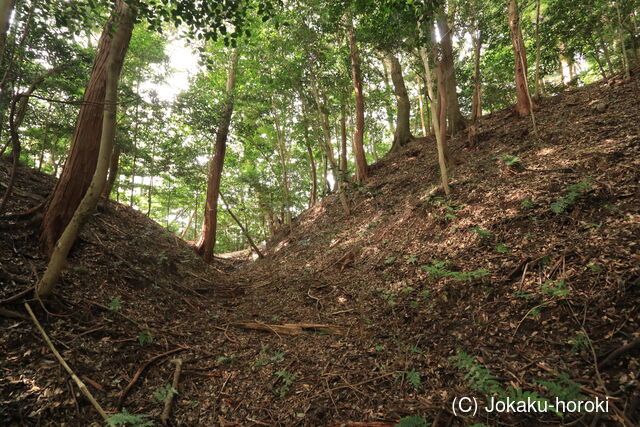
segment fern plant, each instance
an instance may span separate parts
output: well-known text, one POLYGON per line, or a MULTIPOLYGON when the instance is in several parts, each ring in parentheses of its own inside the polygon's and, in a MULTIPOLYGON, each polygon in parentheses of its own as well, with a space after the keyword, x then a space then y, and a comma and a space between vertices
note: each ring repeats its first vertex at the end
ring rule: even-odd
POLYGON ((480 269, 472 271, 464 272, 451 271, 447 267, 450 263, 450 261, 431 260, 431 265, 425 265, 421 266, 421 269, 429 273, 429 275, 432 279, 436 279, 448 277, 458 281, 473 281, 482 278, 490 273, 485 269, 480 269))
POLYGON ((432 423, 428 423, 424 417, 418 416, 410 416, 408 417, 402 417, 399 421, 394 427, 429 427, 432 423))
POLYGON ((505 394, 500 383, 495 378, 488 369, 478 362, 477 362, 475 357, 468 354, 462 351, 459 351, 454 359, 457 368, 468 371, 467 372, 464 377, 470 388, 479 392, 486 396, 497 395, 501 397, 505 397, 505 394))
POLYGON ((145 420, 151 416, 143 414, 138 415, 129 413, 124 407, 122 411, 111 416, 106 420, 107 424, 112 427, 120 426, 143 427, 149 427, 155 424, 151 421, 145 420))
POLYGON ((553 213, 560 214, 565 212, 569 207, 575 203, 580 196, 590 190, 592 186, 590 180, 586 179, 579 182, 570 186, 566 188, 565 196, 556 200, 557 201, 552 202, 550 207, 553 213))

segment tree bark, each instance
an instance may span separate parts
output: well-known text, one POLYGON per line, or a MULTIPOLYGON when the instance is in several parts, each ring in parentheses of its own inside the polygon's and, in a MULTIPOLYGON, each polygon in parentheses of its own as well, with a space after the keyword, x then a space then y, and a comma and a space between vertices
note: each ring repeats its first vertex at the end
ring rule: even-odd
POLYGON ((350 16, 348 18, 348 37, 351 60, 352 74, 352 78, 355 95, 355 124, 353 140, 356 164, 356 178, 361 182, 368 180, 368 168, 364 148, 364 127, 365 123, 364 108, 364 98, 361 73, 359 54, 355 33, 350 16))
MULTIPOLYGON (((431 72, 427 54, 425 48, 421 46, 419 49, 419 53, 425 72, 425 81, 428 93, 430 99, 432 123, 437 145, 439 169, 440 168, 441 181, 445 194, 449 196, 450 192, 446 157, 445 153, 446 137, 446 131, 442 131, 441 126, 442 124, 438 115, 438 108, 434 101, 433 81, 431 76, 431 72)), ((420 33, 422 37, 422 32, 420 29, 420 33)))
POLYGON ((448 131, 449 135, 453 135, 466 128, 466 121, 460 110, 457 92, 457 85, 455 72, 452 37, 452 30, 448 23, 444 13, 438 13, 436 21, 441 39, 440 45, 441 55, 442 70, 443 69, 446 88, 448 131))
MULTIPOLYGON (((111 32, 113 25, 125 6, 124 1, 118 0, 115 11, 104 28, 98 45, 98 49, 91 74, 78 115, 69 153, 62 172, 45 211, 42 224, 41 242, 45 250, 50 256, 58 239, 69 222, 90 184, 96 168, 101 138, 105 98, 107 67, 110 54, 112 41, 111 32)), ((123 62, 128 44, 123 44, 114 54, 114 61, 123 62)))
POLYGON ((116 128, 116 118, 118 83, 122 67, 133 29, 134 17, 132 9, 122 0, 118 0, 116 5, 117 15, 117 28, 111 41, 106 64, 105 84, 102 128, 99 150, 95 171, 87 191, 80 202, 70 221, 55 245, 45 272, 36 286, 36 293, 38 297, 45 297, 51 294, 63 268, 69 253, 81 229, 91 216, 104 189, 116 128))
POLYGON ((205 262, 210 262, 213 256, 216 240, 218 199, 222 172, 226 150, 226 145, 234 104, 234 90, 236 75, 236 71, 238 60, 238 53, 235 49, 231 55, 231 60, 228 71, 225 103, 216 135, 214 154, 209 163, 209 174, 203 224, 200 238, 196 245, 196 250, 203 258, 205 262))
POLYGON ((417 99, 418 99, 419 108, 423 137, 426 137, 428 133, 427 127, 427 123, 425 118, 425 114, 423 102, 422 98, 423 96, 423 92, 420 75, 416 75, 416 77, 418 88, 418 95, 417 99))
POLYGON ((385 52, 384 57, 386 66, 393 82, 394 92, 396 99, 397 110, 393 144, 390 151, 396 151, 412 139, 410 128, 410 103, 402 73, 402 68, 400 63, 396 56, 389 52, 385 52))
MULTIPOLYGON (((324 104, 315 80, 312 77, 311 84, 311 90, 313 94, 319 117, 320 115, 321 124, 323 135, 324 150, 334 178, 337 182, 338 176, 338 165, 335 158, 331 142, 331 138, 329 120, 327 113, 324 110, 324 104)), ((332 190, 330 186, 328 190, 332 190)))
POLYGON ((535 75, 534 80, 535 83, 534 98, 539 98, 541 95, 540 63, 541 61, 541 46, 539 34, 540 16, 541 0, 536 0, 536 16, 535 29, 536 51, 535 75))
POLYGON ((348 184, 348 180, 347 147, 346 115, 344 101, 341 106, 340 121, 341 139, 340 162, 340 173, 338 178, 339 182, 339 196, 343 209, 344 214, 348 216, 350 215, 350 207, 345 192, 348 184))
POLYGON ((508 9, 508 17, 511 37, 514 50, 515 62, 515 78, 517 101, 515 108, 516 112, 522 116, 529 115, 532 109, 527 91, 527 64, 525 47, 519 22, 519 14, 516 0, 509 0, 508 9))

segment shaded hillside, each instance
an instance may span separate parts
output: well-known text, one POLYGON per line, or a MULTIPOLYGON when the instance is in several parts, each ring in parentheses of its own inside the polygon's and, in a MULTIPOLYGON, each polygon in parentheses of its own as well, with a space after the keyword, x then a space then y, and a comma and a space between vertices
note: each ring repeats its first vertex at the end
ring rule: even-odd
MULTIPOLYGON (((451 142, 454 164, 451 198, 437 192, 438 173, 434 143, 429 139, 417 140, 373 166, 369 183, 348 190, 353 215, 345 219, 336 196, 330 196, 298 218, 289 234, 271 243, 268 258, 236 267, 222 260, 207 269, 187 246, 139 213, 110 202, 97 213, 75 249, 49 314, 30 302, 70 365, 85 378, 103 406, 114 412, 121 393, 145 361, 178 347, 185 366, 172 418, 180 425, 319 425, 348 421, 377 421, 393 423, 406 416, 420 416, 436 425, 559 422, 555 416, 491 415, 453 418, 450 401, 455 397, 521 389, 550 398, 560 390, 588 397, 615 396, 611 412, 598 419, 614 426, 626 416, 629 422, 638 423, 638 346, 609 360, 609 353, 639 338, 638 303, 640 292, 640 190, 640 92, 637 79, 601 83, 542 100, 537 115, 539 138, 532 134, 530 120, 502 110, 480 120, 479 150, 463 151, 465 134, 451 142), (341 328, 280 329, 276 324, 324 324, 341 328), (464 378, 470 369, 477 376, 464 378)), ((82 397, 73 398, 67 380, 29 321, 2 317, 2 364, 0 424, 87 425, 98 418, 82 397)), ((2 299, 20 291, 42 274, 45 264, 37 249, 36 229, 22 221, 3 220, 0 244, 2 299)), ((123 401, 129 412, 159 416, 162 407, 151 394, 170 381, 173 370, 169 355, 150 364, 123 401)), ((22 169, 11 212, 35 202, 32 192, 44 197, 53 182, 42 175, 22 169)), ((13 301, 1 307, 23 314, 22 301, 13 301)), ((581 421, 588 425, 594 418, 587 414, 581 421)))

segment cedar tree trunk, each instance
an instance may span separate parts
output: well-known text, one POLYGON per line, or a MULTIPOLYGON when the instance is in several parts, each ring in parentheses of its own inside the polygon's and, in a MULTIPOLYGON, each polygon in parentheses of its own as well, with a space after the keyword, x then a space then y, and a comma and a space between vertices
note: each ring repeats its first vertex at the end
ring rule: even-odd
POLYGON ((96 168, 89 186, 68 224, 55 244, 46 270, 41 279, 36 286, 36 293, 38 297, 44 297, 51 294, 65 264, 68 255, 81 229, 91 216, 104 189, 106 181, 116 128, 116 118, 118 83, 122 67, 133 29, 134 19, 133 12, 124 0, 118 0, 117 5, 118 17, 117 28, 111 40, 106 64, 106 69, 102 129, 96 168))
POLYGON ((226 148, 226 145, 234 104, 233 94, 235 83, 238 54, 235 49, 231 55, 231 60, 228 72, 228 76, 226 90, 226 99, 220 122, 216 135, 214 154, 209 163, 209 174, 203 224, 199 241, 196 244, 196 250, 203 258, 205 262, 210 262, 213 256, 216 239, 218 198, 226 148))
POLYGON ((349 16, 348 27, 348 36, 352 69, 352 77, 355 94, 355 124, 353 140, 356 164, 356 178, 362 182, 366 181, 368 177, 368 168, 364 148, 364 127, 365 123, 364 108, 364 99, 359 54, 354 29, 349 16))
MULTIPOLYGON (((111 32, 114 23, 127 7, 124 1, 118 0, 116 4, 116 8, 102 33, 92 71, 78 115, 69 153, 62 172, 45 211, 42 224, 41 242, 47 254, 51 254, 57 241, 69 222, 90 184, 96 168, 101 139, 108 61, 113 40, 111 32)), ((129 44, 124 42, 114 53, 114 62, 122 62, 129 44)))

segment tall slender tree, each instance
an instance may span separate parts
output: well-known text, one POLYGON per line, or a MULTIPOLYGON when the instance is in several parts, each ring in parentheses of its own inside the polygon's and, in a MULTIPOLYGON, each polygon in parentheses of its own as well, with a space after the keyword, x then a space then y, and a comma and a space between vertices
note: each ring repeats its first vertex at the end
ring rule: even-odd
POLYGON ((215 141, 214 154, 209 163, 209 173, 203 225, 202 228, 200 238, 196 245, 198 252, 206 262, 210 262, 212 258, 216 240, 218 201, 220 189, 220 185, 226 150, 226 146, 234 105, 234 89, 235 85, 238 61, 238 52, 235 48, 231 55, 227 78, 226 89, 226 93, 215 141))

